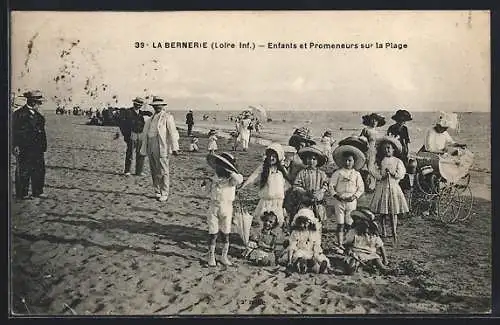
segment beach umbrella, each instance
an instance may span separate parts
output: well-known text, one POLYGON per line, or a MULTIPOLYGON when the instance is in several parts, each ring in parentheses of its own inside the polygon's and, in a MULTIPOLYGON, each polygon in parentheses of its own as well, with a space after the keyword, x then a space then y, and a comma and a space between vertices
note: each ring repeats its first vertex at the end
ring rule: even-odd
POLYGON ((248 107, 251 108, 253 115, 256 116, 259 120, 264 121, 267 119, 267 114, 266 110, 262 107, 258 107, 250 106, 248 107))

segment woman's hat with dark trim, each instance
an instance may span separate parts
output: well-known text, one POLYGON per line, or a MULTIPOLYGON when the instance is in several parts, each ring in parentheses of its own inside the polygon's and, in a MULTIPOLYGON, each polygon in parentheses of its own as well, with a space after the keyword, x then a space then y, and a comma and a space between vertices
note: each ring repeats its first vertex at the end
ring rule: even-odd
POLYGON ((339 146, 346 145, 354 146, 362 152, 366 152, 368 149, 368 142, 366 138, 367 137, 355 136, 351 136, 341 140, 338 144, 339 146))
POLYGON ((317 167, 320 167, 324 165, 327 161, 327 157, 323 151, 316 145, 312 145, 314 146, 305 147, 301 148, 298 152, 299 157, 304 161, 305 157, 309 155, 315 155, 317 160, 317 167))
POLYGON ((305 146, 315 145, 316 143, 315 141, 311 139, 310 135, 310 131, 309 129, 305 127, 300 127, 302 128, 297 128, 293 133, 289 140, 289 145, 294 147, 297 148, 300 143, 303 142, 307 145, 305 146))
POLYGON ((370 114, 369 114, 362 116, 362 124, 365 125, 369 126, 370 124, 369 122, 374 119, 377 121, 377 126, 380 127, 386 124, 385 117, 384 117, 381 115, 376 113, 372 113, 370 114))
POLYGON ((343 146, 339 146, 334 150, 332 155, 334 160, 337 165, 337 166, 341 167, 343 165, 342 162, 345 154, 349 153, 350 154, 354 157, 354 169, 357 170, 361 169, 365 164, 366 160, 365 155, 357 148, 353 146, 349 145, 341 145, 343 146))
POLYGON ((235 158, 230 154, 226 152, 222 152, 224 153, 216 154, 211 154, 207 155, 207 161, 210 166, 215 169, 217 167, 215 166, 220 166, 226 170, 232 172, 238 173, 238 171, 235 165, 235 158))
POLYGON ((412 117, 409 111, 399 109, 401 110, 397 110, 395 114, 391 117, 394 121, 402 121, 404 122, 413 120, 412 119, 412 117))

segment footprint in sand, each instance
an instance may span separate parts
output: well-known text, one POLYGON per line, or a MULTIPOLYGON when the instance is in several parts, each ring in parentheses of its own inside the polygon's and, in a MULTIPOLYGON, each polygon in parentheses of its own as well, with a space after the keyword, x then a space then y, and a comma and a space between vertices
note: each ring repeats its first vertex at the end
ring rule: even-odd
POLYGON ((288 291, 293 289, 297 287, 298 287, 298 285, 294 283, 287 283, 286 288, 285 286, 284 291, 288 291))

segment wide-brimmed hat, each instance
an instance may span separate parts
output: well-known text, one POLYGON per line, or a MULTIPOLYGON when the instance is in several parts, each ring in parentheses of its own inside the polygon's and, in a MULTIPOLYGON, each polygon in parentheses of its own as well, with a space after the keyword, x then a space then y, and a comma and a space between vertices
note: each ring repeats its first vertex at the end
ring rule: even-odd
POLYGON ((455 129, 457 126, 458 122, 458 118, 457 114, 453 113, 445 112, 440 112, 440 114, 436 122, 436 124, 442 126, 440 127, 455 129))
POLYGON ((277 215, 272 211, 264 211, 262 215, 260 217, 261 221, 263 221, 263 222, 271 218, 273 219, 273 223, 272 228, 275 228, 279 225, 277 215))
POLYGON ((285 155, 284 156, 284 151, 282 145, 278 143, 272 143, 265 149, 268 150, 273 150, 277 154, 279 162, 283 160, 285 155))
POLYGON ((235 166, 235 158, 230 154, 226 152, 224 152, 220 154, 211 154, 207 155, 207 161, 210 166, 215 169, 217 167, 215 166, 220 166, 228 171, 238 173, 238 171, 235 166))
POLYGON ((396 151, 401 152, 402 150, 402 146, 400 141, 395 137, 387 135, 377 139, 376 144, 377 142, 377 147, 381 145, 385 142, 387 142, 391 143, 395 147, 396 151))
POLYGON ((360 207, 351 212, 351 218, 352 218, 354 222, 359 221, 366 221, 369 226, 374 228, 377 232, 379 232, 379 228, 376 222, 375 221, 375 215, 369 209, 360 207))
POLYGON ((324 152, 316 145, 315 145, 307 147, 301 148, 298 152, 299 157, 303 160, 308 155, 315 155, 317 159, 317 167, 320 167, 324 165, 328 159, 324 152))
POLYGON ((136 103, 142 105, 144 105, 145 101, 144 99, 140 97, 137 97, 135 98, 131 101, 135 104, 136 103))
POLYGON ((317 143, 313 140, 309 138, 307 138, 297 134, 293 134, 290 138, 288 144, 293 147, 295 148, 302 142, 304 142, 307 146, 314 145, 317 143))
POLYGON ((158 96, 154 96, 152 102, 149 104, 152 106, 167 106, 167 103, 162 97, 158 96))
POLYGON ((360 150, 360 151, 365 152, 368 150, 368 141, 366 137, 356 136, 350 136, 338 142, 339 147, 340 146, 347 145, 353 146, 360 150))
POLYGON ((385 125, 386 122, 385 119, 386 118, 381 115, 376 113, 373 113, 369 114, 362 116, 362 124, 367 126, 371 123, 368 122, 370 121, 374 118, 377 122, 377 126, 379 127, 385 125))
POLYGON ((30 90, 32 91, 27 91, 23 93, 23 97, 34 100, 43 101, 44 98, 42 92, 38 90, 30 90))
POLYGON ((332 155, 334 160, 337 165, 337 166, 341 167, 342 165, 342 160, 343 158, 345 153, 348 153, 353 155, 355 160, 354 165, 354 169, 358 170, 362 168, 365 164, 366 160, 365 156, 362 151, 355 147, 350 145, 342 145, 340 146, 339 146, 334 150, 332 155))
POLYGON ((406 110, 399 109, 401 110, 397 110, 396 112, 391 118, 396 121, 403 121, 401 122, 411 121, 412 119, 411 113, 406 110))

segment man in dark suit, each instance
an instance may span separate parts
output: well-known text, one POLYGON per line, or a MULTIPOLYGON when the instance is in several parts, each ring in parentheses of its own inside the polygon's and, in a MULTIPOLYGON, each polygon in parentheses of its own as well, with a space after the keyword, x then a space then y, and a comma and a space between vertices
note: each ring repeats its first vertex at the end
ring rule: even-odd
POLYGON ((189 136, 193 135, 192 134, 192 130, 194 123, 194 119, 192 110, 188 110, 190 111, 186 114, 186 123, 188 127, 187 134, 189 136))
POLYGON ((138 176, 142 176, 145 156, 141 156, 140 152, 142 141, 140 135, 142 132, 144 127, 145 121, 140 109, 145 103, 144 99, 138 97, 133 100, 133 107, 125 110, 121 113, 123 114, 120 120, 119 126, 122 134, 127 145, 127 148, 125 160, 125 168, 124 173, 127 177, 131 175, 130 171, 134 154, 136 163, 135 170, 135 174, 138 176))
POLYGON ((43 96, 39 90, 25 92, 22 96, 26 97, 26 104, 13 113, 12 122, 12 138, 13 153, 17 157, 16 178, 16 197, 19 199, 30 199, 28 194, 30 182, 31 182, 32 196, 36 198, 46 198, 47 196, 43 193, 43 189, 45 181, 45 167, 44 154, 47 149, 47 142, 45 128, 45 117, 39 112, 39 108, 43 101, 43 96))

